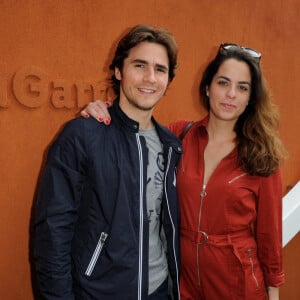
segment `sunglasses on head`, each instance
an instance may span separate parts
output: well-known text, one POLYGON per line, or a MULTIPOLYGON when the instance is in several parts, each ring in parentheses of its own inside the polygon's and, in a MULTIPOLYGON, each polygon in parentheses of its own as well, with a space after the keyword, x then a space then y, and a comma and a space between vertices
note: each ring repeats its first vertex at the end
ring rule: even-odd
POLYGON ((257 51, 254 49, 246 47, 241 46, 236 44, 228 43, 222 43, 220 46, 220 50, 242 50, 246 52, 253 57, 259 60, 261 57, 261 53, 257 51))

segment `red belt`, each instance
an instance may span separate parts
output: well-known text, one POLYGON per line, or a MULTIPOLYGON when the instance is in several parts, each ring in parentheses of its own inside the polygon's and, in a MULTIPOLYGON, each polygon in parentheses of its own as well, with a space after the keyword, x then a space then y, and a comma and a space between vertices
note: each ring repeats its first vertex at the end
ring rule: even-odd
POLYGON ((246 229, 222 235, 212 235, 207 233, 203 231, 199 231, 197 232, 186 229, 181 229, 180 232, 181 236, 187 238, 196 244, 204 245, 206 244, 210 244, 218 246, 224 246, 229 245, 238 240, 253 237, 252 233, 251 233, 250 229, 246 229))

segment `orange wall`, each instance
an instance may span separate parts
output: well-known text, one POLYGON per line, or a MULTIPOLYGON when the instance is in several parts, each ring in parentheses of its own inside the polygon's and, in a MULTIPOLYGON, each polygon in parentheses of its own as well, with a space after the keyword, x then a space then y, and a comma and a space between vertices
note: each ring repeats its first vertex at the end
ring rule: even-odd
MULTIPOLYGON (((263 1, 233 0, 140 1, 130 0, 125 1, 113 0, 23 0, 23 1, 0 1, 0 181, 0 235, 1 239, 0 270, 0 298, 15 300, 33 299, 32 293, 29 257, 29 237, 31 214, 35 189, 44 151, 63 123, 73 117, 86 102, 99 97, 109 97, 104 81, 112 47, 127 28, 138 23, 146 23, 168 28, 176 36, 180 49, 180 65, 175 79, 155 113, 157 118, 165 124, 178 118, 197 119, 204 114, 197 100, 197 86, 204 66, 214 54, 220 42, 229 41, 259 49, 263 54, 262 63, 276 102, 279 106, 281 115, 281 134, 289 152, 289 158, 284 168, 284 189, 296 183, 300 178, 299 118, 300 38, 300 4, 299 0, 267 0, 263 1)), ((296 281, 299 264, 299 248, 300 242, 299 237, 289 244, 285 250, 285 262, 288 282, 281 289, 281 299, 288 300, 299 299, 300 288, 296 281)))

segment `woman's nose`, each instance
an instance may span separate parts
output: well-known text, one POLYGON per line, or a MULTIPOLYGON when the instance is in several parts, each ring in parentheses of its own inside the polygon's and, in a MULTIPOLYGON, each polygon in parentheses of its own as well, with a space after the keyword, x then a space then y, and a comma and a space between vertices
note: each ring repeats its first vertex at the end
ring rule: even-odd
POLYGON ((236 90, 235 86, 231 85, 232 86, 229 86, 227 93, 227 94, 230 98, 234 98, 236 95, 236 90))

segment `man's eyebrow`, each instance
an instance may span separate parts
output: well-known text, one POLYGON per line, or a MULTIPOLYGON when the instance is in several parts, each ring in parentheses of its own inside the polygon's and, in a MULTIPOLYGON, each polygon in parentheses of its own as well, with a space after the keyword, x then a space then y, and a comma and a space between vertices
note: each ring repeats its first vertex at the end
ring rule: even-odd
POLYGON ((141 59, 136 59, 132 60, 132 63, 138 63, 147 64, 149 63, 145 60, 141 59))
POLYGON ((169 70, 169 67, 165 65, 159 64, 157 64, 157 67, 161 68, 167 71, 169 70))
MULTIPOLYGON (((133 61, 132 59, 132 63, 139 63, 147 65, 150 63, 145 60, 141 59, 134 59, 133 61)), ((156 64, 156 68, 157 67, 167 70, 169 69, 168 66, 160 64, 156 64)))

